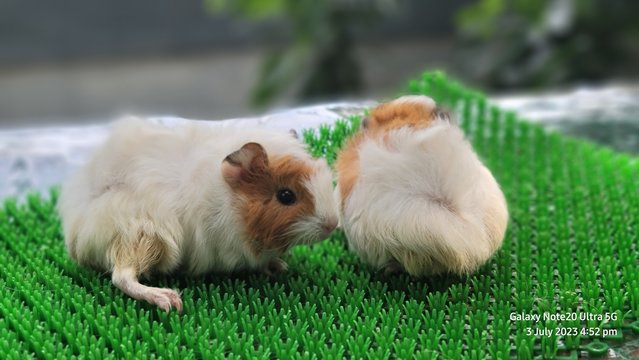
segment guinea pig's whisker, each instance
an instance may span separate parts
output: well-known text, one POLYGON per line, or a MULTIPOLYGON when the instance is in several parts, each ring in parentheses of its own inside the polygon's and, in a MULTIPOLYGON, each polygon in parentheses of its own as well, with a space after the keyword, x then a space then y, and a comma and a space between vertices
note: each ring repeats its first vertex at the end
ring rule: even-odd
POLYGON ((282 245, 271 249, 269 250, 276 251, 285 250, 293 245, 294 244, 289 244, 285 243, 282 245))
POLYGON ((297 230, 300 235, 298 239, 298 244, 311 244, 318 240, 319 236, 321 233, 321 227, 318 223, 309 221, 309 222, 299 226, 297 230))

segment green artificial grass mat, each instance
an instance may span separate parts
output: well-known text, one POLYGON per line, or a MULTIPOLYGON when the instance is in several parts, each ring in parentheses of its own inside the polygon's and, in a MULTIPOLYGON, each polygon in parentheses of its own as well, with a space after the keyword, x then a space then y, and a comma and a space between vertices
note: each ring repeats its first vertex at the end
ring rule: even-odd
MULTIPOLYGON (((78 267, 66 254, 59 219, 55 212, 56 192, 45 198, 30 194, 24 201, 6 200, 0 215, 0 357, 8 359, 41 358, 159 358, 184 359, 235 358, 262 359, 417 358, 422 359, 547 358, 602 354, 613 344, 635 338, 639 332, 639 280, 637 239, 639 222, 639 160, 590 143, 547 132, 489 104, 482 94, 468 89, 438 73, 427 73, 409 84, 409 92, 428 95, 457 112, 461 125, 479 154, 501 184, 509 203, 511 218, 502 250, 474 275, 465 277, 445 276, 417 280, 405 275, 386 276, 362 264, 347 248, 343 234, 337 232, 328 240, 309 247, 296 247, 289 258, 290 272, 270 278, 258 273, 216 274, 193 278, 180 276, 151 278, 150 284, 183 289, 184 313, 166 313, 146 303, 131 299, 112 286, 109 275, 78 267), (566 316, 538 321, 512 317, 519 314, 566 316)), ((304 135, 313 153, 333 161, 341 144, 356 128, 360 119, 354 117, 304 135)))

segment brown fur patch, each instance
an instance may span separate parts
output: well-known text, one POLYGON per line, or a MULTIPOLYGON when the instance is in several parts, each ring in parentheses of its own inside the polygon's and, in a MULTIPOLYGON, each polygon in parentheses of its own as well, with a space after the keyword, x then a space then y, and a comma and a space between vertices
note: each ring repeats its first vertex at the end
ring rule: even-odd
POLYGON ((372 111, 367 124, 367 130, 375 135, 381 132, 386 132, 389 130, 407 126, 415 128, 423 128, 428 127, 431 123, 437 107, 429 107, 422 103, 410 101, 392 101, 377 106, 372 111))
POLYGON ((350 195, 355 184, 359 177, 359 146, 365 138, 364 133, 360 131, 350 139, 339 154, 336 160, 335 166, 338 176, 338 182, 340 190, 341 206, 343 208, 345 201, 350 195))
POLYGON ((363 120, 362 127, 347 143, 342 149, 338 155, 335 166, 338 176, 338 181, 340 189, 341 204, 339 205, 343 208, 346 201, 352 192, 353 188, 359 177, 359 146, 366 138, 380 138, 387 144, 389 139, 385 136, 389 130, 407 126, 415 128, 424 128, 429 126, 433 120, 433 116, 437 115, 441 109, 434 107, 429 107, 422 103, 411 101, 402 101, 400 102, 392 101, 387 103, 381 104, 374 108, 369 116, 363 120))
POLYGON ((312 215, 314 211, 314 197, 303 184, 313 175, 314 170, 304 162, 292 156, 274 156, 269 158, 268 167, 258 174, 253 174, 250 179, 239 184, 235 190, 243 195, 244 200, 241 206, 241 212, 247 227, 249 238, 253 240, 250 245, 256 256, 266 250, 280 250, 284 253, 292 244, 293 236, 287 232, 299 217, 312 215), (297 200, 293 205, 283 205, 276 198, 277 191, 286 187, 293 191, 297 200))

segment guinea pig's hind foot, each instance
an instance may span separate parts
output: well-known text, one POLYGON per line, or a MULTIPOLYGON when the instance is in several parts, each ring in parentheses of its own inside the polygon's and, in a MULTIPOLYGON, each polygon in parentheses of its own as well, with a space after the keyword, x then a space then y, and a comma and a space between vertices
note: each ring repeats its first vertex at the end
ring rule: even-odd
POLYGON ((269 261, 262 269, 263 273, 269 276, 273 276, 280 273, 286 272, 288 269, 288 265, 285 261, 280 258, 274 258, 269 261))
POLYGON ((112 277, 112 281, 114 285, 128 295, 137 300, 145 300, 151 304, 156 305, 168 313, 174 307, 178 312, 182 312, 183 306, 182 301, 179 294, 174 290, 166 288, 159 288, 146 286, 139 283, 136 272, 133 267, 120 268, 116 267, 113 272, 112 277))

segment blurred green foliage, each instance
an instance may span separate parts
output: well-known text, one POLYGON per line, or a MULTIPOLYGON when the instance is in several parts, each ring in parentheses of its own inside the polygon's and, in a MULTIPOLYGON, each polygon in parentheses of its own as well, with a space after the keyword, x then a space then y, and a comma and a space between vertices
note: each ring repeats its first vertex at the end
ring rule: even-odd
POLYGON ((639 0, 480 0, 459 11, 456 18, 459 40, 456 61, 457 68, 466 78, 493 88, 535 87, 580 80, 598 80, 632 65, 631 52, 637 50, 639 26, 636 16, 639 12, 639 0))
POLYGON ((263 61, 260 75, 252 95, 252 101, 255 105, 262 106, 274 100, 280 95, 288 91, 294 92, 297 98, 303 100, 320 99, 333 96, 355 93, 362 89, 362 81, 359 63, 355 55, 352 29, 356 26, 368 24, 381 16, 395 0, 323 1, 301 0, 205 0, 208 9, 213 12, 225 11, 240 16, 255 19, 262 19, 268 17, 276 17, 288 22, 292 31, 292 42, 285 47, 273 50, 263 61))

